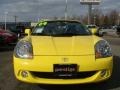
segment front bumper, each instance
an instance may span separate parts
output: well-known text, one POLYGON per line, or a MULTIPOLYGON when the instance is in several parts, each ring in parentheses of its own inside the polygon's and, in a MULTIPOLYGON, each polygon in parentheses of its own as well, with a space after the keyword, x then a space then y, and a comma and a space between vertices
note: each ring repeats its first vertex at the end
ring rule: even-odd
POLYGON ((73 56, 69 57, 70 60, 66 62, 59 60, 59 59, 63 57, 59 56, 53 56, 55 57, 48 56, 46 57, 42 56, 38 56, 33 59, 35 60, 25 60, 19 59, 14 57, 14 69, 15 75, 18 80, 31 83, 46 84, 81 84, 88 83, 99 82, 107 79, 110 78, 110 77, 112 73, 113 62, 112 57, 104 58, 95 60, 94 57, 95 56, 91 56, 85 57, 87 56, 83 56, 77 57, 79 56, 73 56), (57 64, 55 63, 64 64, 68 64, 75 63, 79 66, 78 73, 77 77, 64 78, 54 77, 53 68, 53 64, 57 64), (45 61, 40 61, 43 60, 45 61), (88 62, 89 61, 91 62, 88 62), (86 73, 88 74, 85 74, 86 73), (82 76, 83 75, 85 76, 82 76))

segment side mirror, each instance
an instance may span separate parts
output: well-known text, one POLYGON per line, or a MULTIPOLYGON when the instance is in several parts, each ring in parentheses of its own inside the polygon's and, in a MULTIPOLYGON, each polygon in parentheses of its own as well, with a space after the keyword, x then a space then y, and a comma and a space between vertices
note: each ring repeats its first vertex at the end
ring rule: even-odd
POLYGON ((31 30, 32 29, 25 29, 25 35, 26 33, 29 37, 30 36, 31 30))
POLYGON ((93 29, 89 30, 91 31, 93 35, 96 35, 97 31, 97 29, 93 29))

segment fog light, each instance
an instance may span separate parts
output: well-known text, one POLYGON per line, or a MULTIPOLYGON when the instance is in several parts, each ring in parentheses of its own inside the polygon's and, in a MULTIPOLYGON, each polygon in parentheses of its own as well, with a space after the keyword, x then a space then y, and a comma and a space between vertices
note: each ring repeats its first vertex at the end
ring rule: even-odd
POLYGON ((101 77, 104 77, 105 76, 107 71, 106 70, 102 70, 101 73, 101 77))
POLYGON ((22 71, 21 74, 21 76, 25 78, 28 77, 28 72, 26 71, 22 71))

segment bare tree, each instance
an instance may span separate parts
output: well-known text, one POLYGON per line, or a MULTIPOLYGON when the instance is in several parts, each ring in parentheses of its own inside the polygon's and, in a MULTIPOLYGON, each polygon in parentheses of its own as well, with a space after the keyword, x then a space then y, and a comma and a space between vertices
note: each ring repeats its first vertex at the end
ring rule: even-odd
POLYGON ((114 10, 112 10, 109 15, 109 20, 110 20, 109 24, 112 25, 116 25, 118 20, 118 11, 114 10))

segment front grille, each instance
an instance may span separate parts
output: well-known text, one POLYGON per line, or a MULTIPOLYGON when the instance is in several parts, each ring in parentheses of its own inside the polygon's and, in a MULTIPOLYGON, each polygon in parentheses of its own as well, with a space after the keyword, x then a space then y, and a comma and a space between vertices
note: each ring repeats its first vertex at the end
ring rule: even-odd
POLYGON ((39 78, 43 78, 54 79, 82 79, 90 77, 96 74, 98 72, 96 71, 89 71, 85 72, 79 72, 72 74, 69 75, 69 73, 66 77, 66 75, 59 76, 59 74, 52 72, 31 72, 32 75, 39 78))

